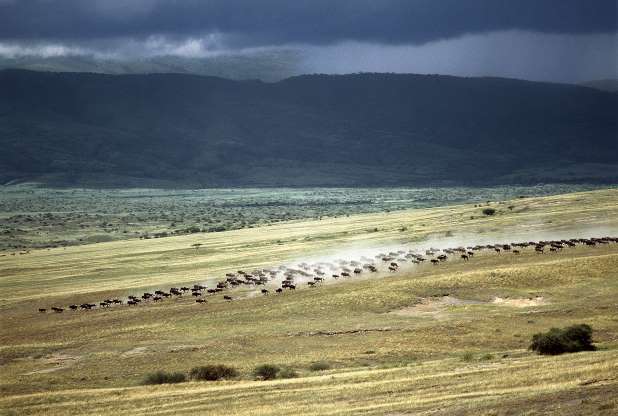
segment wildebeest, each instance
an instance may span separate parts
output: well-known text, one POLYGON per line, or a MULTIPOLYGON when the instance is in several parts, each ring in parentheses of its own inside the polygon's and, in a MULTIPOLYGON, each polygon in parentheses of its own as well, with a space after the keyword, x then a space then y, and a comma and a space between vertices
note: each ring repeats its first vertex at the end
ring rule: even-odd
POLYGON ((468 255, 464 254, 463 255, 462 253, 461 258, 465 261, 469 260, 469 259, 468 255))
POLYGON ((78 305, 72 304, 73 305, 69 305, 69 308, 74 311, 78 309, 78 305))
POLYGON ((267 295, 269 292, 267 289, 261 289, 261 293, 267 295))
POLYGON ((433 265, 437 265, 439 262, 440 261, 436 259, 432 259, 430 260, 433 265))
POLYGON ((38 312, 43 313, 47 312, 46 311, 46 308, 40 308, 39 307, 38 312))
POLYGON ((232 301, 233 299, 232 297, 228 295, 225 295, 223 296, 224 300, 232 301))
POLYGON ((276 293, 282 293, 283 291, 283 289, 281 288, 277 288, 276 291, 276 293))
POLYGON ((208 302, 204 299, 196 299, 195 302, 198 303, 205 303, 208 302))
POLYGON ((55 307, 51 307, 51 310, 57 313, 60 313, 64 311, 64 309, 63 308, 55 307))

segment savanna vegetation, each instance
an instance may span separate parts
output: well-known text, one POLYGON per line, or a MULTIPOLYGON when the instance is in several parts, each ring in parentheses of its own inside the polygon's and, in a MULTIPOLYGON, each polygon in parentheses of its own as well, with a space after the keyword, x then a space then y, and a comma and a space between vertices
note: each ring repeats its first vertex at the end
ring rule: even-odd
POLYGON ((233 302, 213 294, 203 306, 187 296, 135 306, 41 314, 36 308, 84 302, 161 287, 201 282, 211 286, 213 278, 232 271, 294 263, 308 259, 339 258, 397 246, 428 248, 434 246, 494 243, 600 235, 618 235, 618 194, 615 188, 553 196, 518 198, 491 204, 497 211, 491 217, 481 214, 487 202, 292 221, 223 232, 180 235, 167 238, 123 240, 61 248, 31 250, 30 255, 0 256, 1 368, 2 373, 0 407, 6 414, 32 415, 101 414, 189 414, 202 413, 247 415, 320 414, 539 414, 612 414, 617 408, 618 331, 614 304, 618 290, 618 244, 583 245, 538 255, 531 247, 518 253, 485 251, 465 260, 455 257, 435 266, 428 264, 402 266, 396 273, 366 274, 277 294, 264 295, 250 287, 232 290, 233 302), (529 348, 533 335, 584 323, 594 329, 594 351, 542 356, 529 348), (234 369, 233 375, 208 381, 209 365, 234 369), (179 373, 188 378, 182 383, 165 382, 179 373), (142 385, 150 377, 161 385, 142 385))
POLYGON ((534 186, 506 186, 479 188, 463 187, 417 188, 273 188, 184 190, 142 189, 114 189, 106 190, 61 188, 51 189, 33 185, 8 186, 0 187, 0 252, 22 252, 32 248, 49 248, 88 244, 130 239, 152 239, 200 233, 209 233, 261 226, 283 221, 343 217, 356 214, 385 212, 413 208, 422 208, 471 203, 491 209, 508 199, 550 195, 598 189, 599 185, 546 184, 534 186))

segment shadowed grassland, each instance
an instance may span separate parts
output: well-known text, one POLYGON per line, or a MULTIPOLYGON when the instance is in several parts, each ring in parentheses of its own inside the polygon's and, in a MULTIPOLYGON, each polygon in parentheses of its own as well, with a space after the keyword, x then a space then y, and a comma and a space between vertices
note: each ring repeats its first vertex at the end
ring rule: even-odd
POLYGON ((616 411, 618 355, 618 245, 574 248, 540 256, 527 249, 521 255, 485 253, 466 262, 452 259, 439 266, 424 265, 379 278, 357 278, 280 295, 256 296, 245 290, 235 302, 224 302, 220 295, 199 306, 188 296, 159 304, 60 314, 37 314, 36 307, 95 300, 133 290, 201 280, 203 276, 221 276, 224 271, 278 263, 342 250, 342 256, 358 247, 411 243, 440 245, 439 241, 518 241, 554 236, 615 234, 618 219, 618 192, 609 190, 540 198, 527 198, 496 205, 497 214, 486 218, 472 205, 355 216, 311 222, 294 222, 207 235, 103 243, 0 258, 2 303, 0 408, 7 414, 196 414, 415 414, 610 414, 616 411), (591 324, 599 351, 542 358, 526 350, 533 333, 577 323, 591 324), (156 386, 138 386, 144 375, 158 370, 188 372, 193 367, 212 363, 232 365, 240 370, 239 380, 156 386), (251 380, 254 367, 267 363, 296 369, 299 378, 260 382, 251 380), (537 303, 498 303, 495 299, 543 299, 537 303), (330 370, 311 372, 311 366, 318 361, 330 364, 330 370), (200 249, 190 248, 196 242, 204 243, 200 249))

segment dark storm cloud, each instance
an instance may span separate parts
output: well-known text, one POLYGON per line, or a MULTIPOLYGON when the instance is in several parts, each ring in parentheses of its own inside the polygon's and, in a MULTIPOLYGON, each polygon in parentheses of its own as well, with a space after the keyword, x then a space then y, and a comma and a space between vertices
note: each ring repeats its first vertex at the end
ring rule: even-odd
POLYGON ((63 40, 84 41, 109 38, 140 38, 155 34, 184 37, 216 32, 226 34, 233 46, 279 45, 292 43, 325 44, 349 40, 395 44, 417 44, 466 34, 515 29, 538 32, 575 34, 616 32, 616 0, 335 0, 113 0, 0 0, 0 40, 63 40))

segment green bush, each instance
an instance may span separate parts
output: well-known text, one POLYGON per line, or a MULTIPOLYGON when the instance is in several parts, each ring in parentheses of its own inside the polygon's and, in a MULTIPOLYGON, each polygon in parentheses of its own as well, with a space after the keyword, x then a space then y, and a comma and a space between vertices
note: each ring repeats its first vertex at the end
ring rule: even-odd
POLYGON ((482 212, 484 215, 491 216, 495 214, 496 212, 497 211, 493 208, 486 208, 482 210, 482 212))
POLYGON ((264 364, 255 368, 253 374, 255 376, 264 380, 271 380, 275 379, 280 371, 280 369, 278 366, 269 364, 264 364))
POLYGON ((196 380, 217 381, 215 380, 228 379, 233 378, 238 376, 238 372, 235 368, 224 365, 211 365, 195 367, 191 369, 189 375, 191 379, 196 380))
POLYGON ((156 372, 147 374, 144 378, 142 384, 150 385, 155 384, 167 384, 178 383, 186 381, 186 377, 184 373, 178 372, 171 373, 167 373, 163 371, 158 371, 156 372))
POLYGON ((319 361, 319 362, 312 363, 309 368, 312 371, 322 371, 327 370, 331 368, 331 365, 328 363, 323 361, 319 361))
POLYGON ((561 329, 555 327, 544 333, 538 333, 533 336, 529 349, 543 355, 558 355, 564 353, 568 353, 582 351, 593 351, 597 348, 592 344, 592 328, 586 324, 580 324, 561 329))

